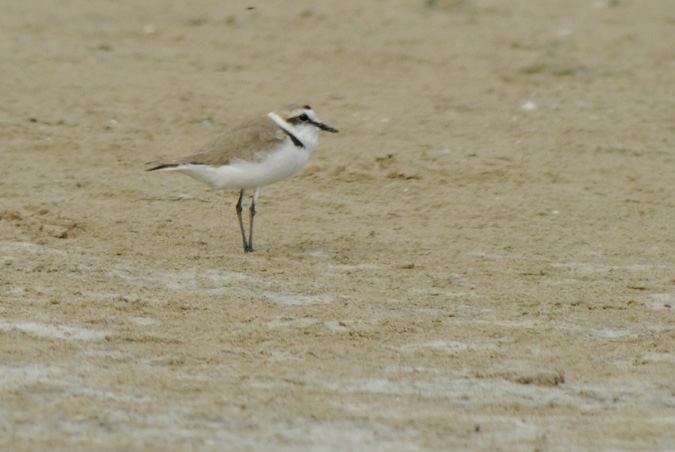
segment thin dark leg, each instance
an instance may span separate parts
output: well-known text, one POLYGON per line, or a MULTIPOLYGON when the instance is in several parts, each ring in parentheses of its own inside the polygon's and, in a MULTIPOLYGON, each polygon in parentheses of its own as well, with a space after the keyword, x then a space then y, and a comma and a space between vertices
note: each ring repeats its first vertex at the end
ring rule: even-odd
POLYGON ((255 206, 255 200, 256 196, 254 195, 249 211, 250 211, 250 225, 249 234, 248 249, 249 253, 254 251, 252 246, 253 226, 254 217, 256 213, 255 206))
POLYGON ((242 217, 242 200, 246 190, 242 189, 236 206, 236 210, 239 222, 241 232, 243 241, 244 251, 247 252, 249 251, 249 248, 244 227, 242 217))

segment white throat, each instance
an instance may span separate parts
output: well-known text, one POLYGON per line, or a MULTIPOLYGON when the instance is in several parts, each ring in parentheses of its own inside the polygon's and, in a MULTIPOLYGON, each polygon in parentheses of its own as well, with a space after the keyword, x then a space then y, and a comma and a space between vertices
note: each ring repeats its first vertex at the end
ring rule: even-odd
POLYGON ((318 142, 319 129, 311 124, 306 124, 294 125, 288 122, 274 112, 271 112, 266 115, 274 121, 277 125, 288 133, 294 136, 304 147, 309 152, 313 151, 316 147, 318 142))

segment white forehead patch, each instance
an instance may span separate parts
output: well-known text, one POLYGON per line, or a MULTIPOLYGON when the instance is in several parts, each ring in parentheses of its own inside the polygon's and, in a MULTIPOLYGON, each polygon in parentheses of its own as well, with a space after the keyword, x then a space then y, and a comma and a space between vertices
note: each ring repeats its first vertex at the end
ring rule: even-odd
POLYGON ((314 113, 312 109, 310 108, 306 108, 302 107, 304 108, 299 108, 292 111, 289 117, 294 117, 299 116, 303 114, 307 114, 311 117, 314 113))

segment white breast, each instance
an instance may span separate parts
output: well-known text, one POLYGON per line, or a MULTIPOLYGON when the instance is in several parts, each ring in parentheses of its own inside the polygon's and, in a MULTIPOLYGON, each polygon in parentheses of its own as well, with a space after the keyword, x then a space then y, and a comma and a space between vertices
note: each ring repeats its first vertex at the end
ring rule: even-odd
POLYGON ((286 139, 277 149, 266 155, 259 155, 257 161, 250 161, 235 159, 228 166, 214 167, 206 165, 182 164, 173 169, 183 172, 188 175, 217 189, 251 189, 271 184, 287 178, 301 170, 306 164, 309 158, 310 150, 306 148, 299 148, 293 145, 290 139, 286 139))

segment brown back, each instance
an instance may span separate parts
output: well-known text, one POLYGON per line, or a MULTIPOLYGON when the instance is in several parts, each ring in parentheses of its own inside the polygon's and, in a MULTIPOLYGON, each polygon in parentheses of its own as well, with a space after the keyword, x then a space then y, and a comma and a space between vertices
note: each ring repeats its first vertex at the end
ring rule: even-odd
POLYGON ((256 153, 270 151, 282 143, 285 138, 283 131, 267 116, 262 116, 236 125, 226 130, 213 141, 204 146, 196 153, 178 159, 148 163, 151 167, 147 169, 149 171, 177 166, 183 163, 200 164, 214 166, 221 166, 229 164, 232 159, 255 160, 256 153))

